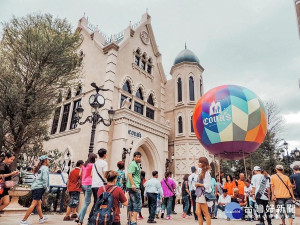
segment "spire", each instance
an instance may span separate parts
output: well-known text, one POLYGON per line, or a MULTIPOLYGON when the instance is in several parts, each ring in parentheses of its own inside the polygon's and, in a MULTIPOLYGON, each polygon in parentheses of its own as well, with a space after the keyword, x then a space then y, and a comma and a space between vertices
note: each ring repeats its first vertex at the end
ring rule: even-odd
POLYGON ((187 46, 185 41, 185 49, 187 49, 187 46))

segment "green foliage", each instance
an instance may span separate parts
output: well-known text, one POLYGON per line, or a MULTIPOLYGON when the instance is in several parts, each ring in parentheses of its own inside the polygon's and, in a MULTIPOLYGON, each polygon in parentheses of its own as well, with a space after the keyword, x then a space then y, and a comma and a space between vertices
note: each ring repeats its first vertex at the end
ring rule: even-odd
POLYGON ((47 135, 49 130, 47 123, 50 118, 55 106, 55 101, 59 95, 58 90, 74 85, 79 76, 81 59, 76 52, 81 42, 80 37, 78 32, 73 32, 69 23, 64 19, 53 18, 50 14, 34 14, 19 18, 12 18, 9 22, 3 23, 3 34, 0 46, 0 149, 11 150, 17 155, 23 152, 31 152, 35 154, 42 150, 42 142, 48 139, 47 135))

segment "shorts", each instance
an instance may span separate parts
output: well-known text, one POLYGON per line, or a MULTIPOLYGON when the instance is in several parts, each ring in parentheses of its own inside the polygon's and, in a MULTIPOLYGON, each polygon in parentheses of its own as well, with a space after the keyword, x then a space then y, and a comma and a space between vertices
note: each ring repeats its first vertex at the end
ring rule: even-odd
POLYGON ((288 198, 278 198, 276 201, 276 207, 279 211, 280 217, 281 219, 285 219, 285 211, 287 215, 288 217, 289 218, 293 218, 293 216, 295 209, 295 205, 293 203, 292 199, 288 198))
POLYGON ((11 189, 7 188, 4 188, 3 192, 0 196, 0 199, 5 196, 9 195, 9 192, 7 192, 11 189))
POLYGON ((136 189, 136 191, 134 191, 130 188, 128 188, 129 196, 129 201, 128 210, 131 212, 141 212, 142 202, 141 196, 141 192, 140 189, 136 189))
POLYGON ((45 192, 45 189, 43 188, 39 188, 37 189, 33 189, 32 192, 32 199, 35 200, 42 200, 42 197, 45 192))
POLYGON ((70 198, 70 202, 69 200, 68 206, 71 208, 77 208, 79 204, 79 200, 80 192, 76 191, 71 191, 73 192, 69 192, 70 198))

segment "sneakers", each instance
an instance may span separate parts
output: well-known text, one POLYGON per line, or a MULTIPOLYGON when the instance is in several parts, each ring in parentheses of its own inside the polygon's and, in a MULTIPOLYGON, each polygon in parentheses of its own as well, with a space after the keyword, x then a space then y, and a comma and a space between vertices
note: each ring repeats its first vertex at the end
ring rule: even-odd
POLYGON ((76 219, 78 216, 77 214, 72 214, 71 217, 72 218, 76 219))
POLYGON ((30 224, 27 220, 25 221, 21 220, 20 223, 20 225, 30 225, 30 224))
POLYGON ((43 216, 43 217, 39 219, 39 222, 40 224, 46 222, 44 221, 48 220, 48 217, 47 216, 43 216))
POLYGON ((166 218, 167 220, 171 220, 171 216, 167 216, 166 218))
POLYGON ((140 220, 145 219, 141 216, 137 216, 139 217, 136 219, 140 220))
POLYGON ((63 220, 64 221, 72 221, 72 218, 69 216, 65 216, 63 220))
POLYGON ((147 223, 158 223, 156 221, 152 220, 148 220, 147 223))
POLYGON ((156 214, 156 219, 159 219, 159 214, 156 214))
POLYGON ((231 218, 227 217, 227 221, 230 221, 230 219, 231 218))
POLYGON ((174 211, 173 211, 170 213, 175 215, 178 214, 174 211))
POLYGON ((162 211, 161 216, 161 218, 164 218, 164 213, 162 211))

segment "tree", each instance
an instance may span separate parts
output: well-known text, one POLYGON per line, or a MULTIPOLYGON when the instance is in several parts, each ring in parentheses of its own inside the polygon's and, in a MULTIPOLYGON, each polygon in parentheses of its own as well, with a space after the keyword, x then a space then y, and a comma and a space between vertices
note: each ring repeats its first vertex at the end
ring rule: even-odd
POLYGON ((59 93, 58 90, 71 86, 78 80, 80 70, 81 58, 76 52, 81 42, 80 36, 78 32, 73 32, 69 23, 64 19, 53 18, 51 14, 35 14, 20 18, 13 17, 9 22, 3 23, 3 33, 0 45, 0 144, 1 150, 12 150, 17 156, 21 153, 31 151, 42 150, 42 142, 47 139, 48 129, 47 122, 50 118, 54 110, 57 97, 59 93))
MULTIPOLYGON (((285 123, 281 115, 280 116, 280 111, 278 107, 272 100, 269 100, 264 102, 265 109, 267 113, 267 121, 268 127, 266 136, 263 142, 258 149, 258 150, 253 153, 245 158, 247 171, 248 174, 251 174, 253 167, 257 165, 260 166, 270 174, 274 172, 275 166, 280 163, 280 158, 279 156, 282 149, 282 145, 280 143, 282 139, 280 137, 282 131, 285 123)), ((239 173, 245 173, 244 162, 242 158, 241 160, 230 161, 226 161, 222 160, 222 167, 226 169, 225 173, 228 173, 238 177, 239 173), (233 170, 227 168, 234 168, 234 172, 233 170)))

